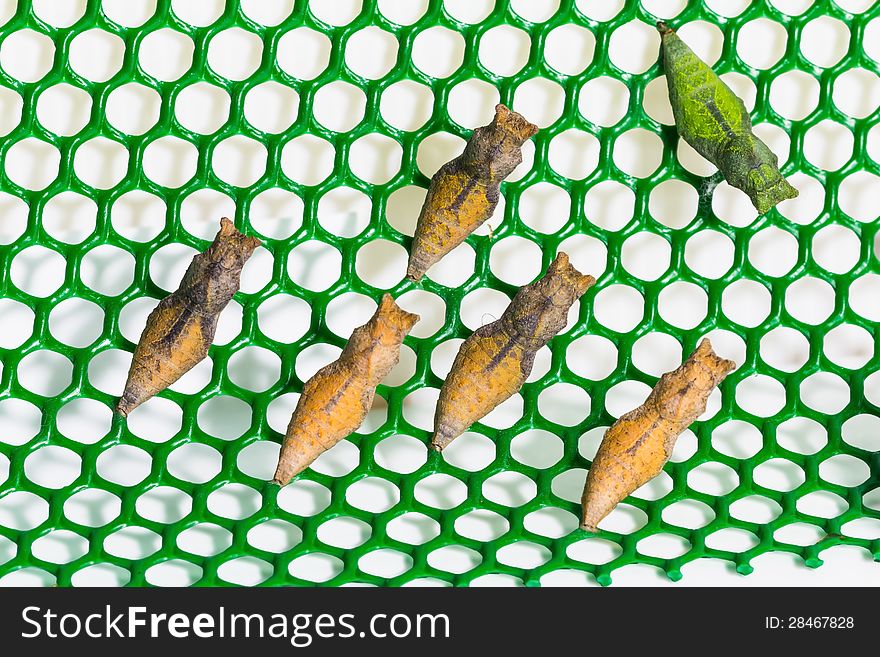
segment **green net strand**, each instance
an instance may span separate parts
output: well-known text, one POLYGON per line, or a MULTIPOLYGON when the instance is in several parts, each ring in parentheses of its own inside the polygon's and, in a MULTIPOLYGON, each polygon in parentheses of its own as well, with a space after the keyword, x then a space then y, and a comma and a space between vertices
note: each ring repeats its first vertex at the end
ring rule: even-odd
POLYGON ((52 70, 36 83, 23 83, 0 69, 0 83, 23 97, 22 121, 0 141, 0 165, 13 144, 31 136, 55 145, 62 155, 57 178, 40 192, 17 187, 0 166, 0 189, 25 201, 29 209, 25 232, 0 251, 0 296, 28 305, 35 313, 32 335, 18 348, 1 349, 0 399, 27 400, 41 411, 40 432, 20 447, 0 441, 0 454, 9 461, 8 477, 0 483, 0 499, 25 491, 45 501, 48 518, 30 529, 0 528, 0 578, 27 567, 66 587, 77 572, 100 564, 123 584, 149 586, 148 570, 166 562, 176 563, 197 586, 230 585, 217 574, 223 564, 245 557, 262 572, 262 585, 313 585, 288 571, 291 562, 308 554, 328 555, 337 573, 323 583, 397 585, 426 577, 461 586, 488 574, 508 575, 531 587, 556 570, 582 571, 607 585, 614 570, 633 563, 655 566, 677 581, 685 564, 705 556, 731 562, 740 573, 750 574, 754 558, 771 551, 791 552, 817 568, 823 550, 841 544, 862 547, 880 561, 880 541, 848 535, 841 527, 856 519, 880 519, 880 505, 862 500, 880 484, 880 456, 844 442, 840 427, 851 416, 879 411, 865 396, 866 377, 878 367, 876 326, 849 307, 849 286, 863 274, 879 272, 874 250, 878 224, 849 218, 838 206, 837 189, 857 169, 880 173, 868 154, 867 135, 878 114, 855 120, 833 105, 830 86, 840 72, 857 67, 880 73, 862 47, 866 25, 880 14, 880 5, 856 16, 825 0, 793 18, 761 0, 733 18, 720 16, 702 2, 692 2, 669 22, 674 27, 697 19, 714 23, 725 35, 717 72, 739 72, 754 80, 758 91, 753 121, 781 125, 792 139, 783 173, 806 172, 825 186, 822 214, 809 225, 795 225, 773 210, 741 229, 716 217, 710 200, 719 175, 701 179, 678 164, 676 129, 652 120, 642 108, 645 85, 663 72, 657 63, 637 76, 619 69, 609 57, 610 34, 633 18, 651 25, 659 18, 631 0, 607 23, 588 18, 569 0, 541 25, 525 21, 503 0, 479 24, 460 23, 436 0, 415 24, 400 27, 383 16, 375 0, 364 0, 360 15, 342 28, 321 23, 302 0, 279 26, 266 27, 248 18, 236 0, 208 27, 195 27, 176 17, 169 0, 158 0, 155 15, 137 28, 116 25, 94 0, 75 24, 59 30, 38 19, 29 0, 20 1, 15 15, 0 30, 0 40, 26 27, 48 35, 56 47, 52 70), (498 87, 501 102, 513 106, 516 86, 538 75, 559 83, 566 92, 561 118, 534 137, 534 164, 520 181, 503 183, 504 217, 493 219, 494 239, 474 235, 467 241, 476 253, 473 275, 454 289, 427 278, 419 286, 402 279, 388 291, 396 297, 416 288, 438 295, 446 304, 445 324, 431 337, 405 340, 417 355, 415 373, 401 386, 380 386, 378 394, 387 401, 387 419, 375 431, 351 436, 360 453, 356 468, 339 477, 308 470, 298 477, 326 488, 325 508, 302 516, 282 508, 279 488, 239 470, 238 454, 257 441, 282 441, 266 420, 270 402, 303 386, 293 367, 302 351, 313 344, 345 345, 326 323, 327 305, 346 291, 377 299, 383 291, 358 280, 354 253, 377 237, 408 247, 410 239, 385 220, 390 193, 410 184, 426 188, 430 180, 415 166, 418 147, 424 138, 443 130, 467 139, 470 131, 454 122, 446 109, 452 87, 473 77, 498 87), (607 268, 581 302, 575 327, 551 341, 552 361, 547 375, 522 387, 523 415, 511 428, 498 429, 479 423, 472 429, 496 444, 495 460, 475 473, 456 467, 432 450, 417 471, 403 474, 384 468, 374 459, 377 443, 398 433, 428 442, 430 433, 404 418, 404 399, 415 390, 443 384, 431 368, 432 349, 443 341, 471 334, 458 315, 467 294, 488 286, 512 296, 517 288, 493 274, 488 257, 494 241, 516 234, 542 246, 544 270, 565 238, 584 233, 607 246, 607 268), (177 242, 202 251, 209 243, 188 233, 179 221, 182 202, 192 191, 206 188, 220 191, 236 202, 235 224, 247 234, 259 235, 274 259, 271 279, 260 291, 235 296, 243 308, 241 331, 228 344, 211 346, 211 381, 197 393, 162 392, 182 410, 181 428, 166 443, 144 440, 115 415, 107 435, 90 445, 66 437, 55 422, 60 409, 73 399, 88 398, 112 408, 116 399, 90 382, 89 362, 107 349, 134 350, 118 329, 120 310, 132 300, 168 294, 150 278, 149 259, 160 247, 177 242), (704 334, 722 328, 743 337, 747 358, 722 384, 719 410, 693 427, 698 449, 688 460, 666 465, 672 490, 655 501, 631 496, 626 503, 645 513, 647 522, 627 535, 604 530, 595 538, 576 529, 583 473, 591 464, 578 450, 582 434, 615 421, 605 407, 606 392, 622 381, 657 382, 632 363, 633 343, 654 330, 674 336, 687 354, 704 334), (242 82, 223 79, 207 63, 207 44, 215 34, 237 26, 259 35, 265 47, 259 69, 242 82), (126 43, 122 69, 100 84, 80 77, 67 62, 72 38, 94 26, 119 37, 126 43), (136 55, 145 36, 166 26, 190 36, 195 44, 191 67, 178 81, 160 82, 141 69, 136 55), (35 102, 42 91, 63 81, 88 91, 93 104, 88 124, 74 136, 57 136, 38 122, 35 102), (212 135, 187 131, 175 118, 174 102, 184 87, 202 80, 223 88, 232 98, 228 120, 212 135), (114 201, 131 189, 154 193, 167 204, 165 227, 155 238, 141 244, 115 233, 109 217, 114 201), (272 79, 300 94, 297 120, 281 134, 262 133, 244 118, 244 97, 253 86, 272 79), (122 143, 130 155, 125 177, 109 190, 93 189, 75 175, 73 155, 79 145, 99 135, 122 143), (280 37, 300 25, 320 31, 333 43, 328 67, 313 80, 300 80, 285 73, 276 62, 280 37), (109 92, 131 81, 156 90, 162 98, 159 119, 144 135, 129 135, 114 128, 105 117, 109 92), (394 33, 400 44, 395 67, 379 80, 365 80, 347 68, 343 54, 348 38, 369 25, 394 33), (253 138, 268 149, 265 174, 251 187, 230 186, 215 174, 210 161, 217 144, 235 134, 253 138), (96 201, 97 229, 78 245, 61 242, 45 231, 41 218, 48 199, 72 190, 96 201), (199 153, 195 176, 178 189, 160 186, 143 174, 144 149, 163 135, 194 143, 199 153), (11 262, 24 249, 38 243, 64 255, 66 270, 63 286, 43 299, 18 290, 10 278, 11 262), (303 224, 288 240, 263 237, 249 223, 251 202, 261 191, 276 187, 294 191, 304 202, 303 224), (432 118, 414 132, 400 131, 384 121, 379 109, 382 90, 402 79, 429 85, 434 95, 432 118), (373 201, 369 226, 356 237, 341 238, 318 223, 318 199, 341 184, 363 191, 373 201), (352 142, 373 131, 392 137, 403 149, 401 170, 385 185, 364 183, 347 166, 352 142), (336 149, 332 173, 320 184, 305 187, 285 176, 281 163, 282 146, 302 133, 322 137, 336 149), (347 134, 327 130, 311 114, 317 89, 334 80, 348 81, 366 93, 365 118, 347 134), (73 349, 52 336, 48 314, 62 300, 74 297, 93 301, 105 310, 103 332, 90 346, 73 349), (413 41, 421 31, 437 24, 463 35, 464 63, 447 79, 429 77, 412 64, 413 41), (571 197, 571 217, 560 231, 546 236, 521 221, 517 207, 522 191, 541 180, 563 187, 571 197), (480 36, 498 24, 522 28, 532 39, 527 66, 511 77, 499 77, 483 66, 477 53, 480 36), (782 24, 788 32, 787 52, 771 69, 758 72, 739 59, 734 45, 743 24, 763 15, 782 24), (317 293, 293 283, 286 270, 292 247, 316 239, 342 254, 342 275, 325 290, 317 293), (307 335, 291 344, 280 344, 260 332, 256 310, 262 302, 281 292, 303 298, 313 310, 307 335), (80 279, 81 260, 93 247, 110 244, 134 256, 134 281, 118 296, 99 294, 80 279), (593 61, 577 76, 560 75, 544 59, 547 33, 568 22, 589 28, 597 38, 593 61), (624 82, 630 93, 627 115, 612 127, 596 127, 578 112, 578 94, 585 81, 604 74, 624 82), (837 17, 851 28, 851 46, 839 63, 825 70, 814 65, 798 50, 804 24, 822 14, 837 17), (856 137, 852 158, 841 169, 829 173, 812 165, 802 153, 806 130, 827 117, 850 128, 856 137), (572 127, 592 134, 602 143, 598 167, 583 180, 570 180, 553 169, 548 152, 551 138, 572 127), (818 106, 806 119, 792 123, 775 112, 768 98, 773 78, 795 68, 816 76, 822 88, 818 106), (635 191, 634 218, 618 233, 598 228, 584 214, 586 190, 605 180, 617 180, 635 191), (648 178, 632 178, 615 166, 611 151, 616 136, 636 126, 661 135, 664 145, 662 164, 648 178), (22 358, 39 349, 55 350, 73 363, 72 382, 54 398, 34 394, 20 383, 17 371, 22 358), (747 256, 750 236, 771 225, 793 234, 800 244, 796 266, 783 277, 770 277, 752 265, 747 256), (733 266, 721 278, 707 279, 688 269, 684 254, 687 238, 707 226, 728 236, 736 246, 733 266), (622 282, 644 294, 644 318, 633 331, 621 334, 602 325, 592 314, 593 299, 601 290, 622 282), (684 228, 671 229, 650 215, 649 192, 660 182, 676 178, 700 191, 697 217, 684 228), (847 274, 831 274, 816 263, 809 248, 817 231, 832 224, 848 227, 861 239, 861 258, 847 274), (643 281, 621 266, 622 242, 643 230, 663 237, 671 246, 671 265, 656 281, 643 281), (826 281, 835 289, 835 311, 818 327, 799 321, 785 309, 786 288, 806 275, 826 281), (263 392, 240 387, 226 373, 231 355, 251 344, 278 353, 282 364, 279 380, 263 392), (771 294, 771 312, 758 327, 747 328, 726 317, 720 304, 724 287, 743 278, 761 283, 771 294), (218 439, 200 428, 198 410, 218 394, 237 397, 252 407, 251 427, 236 441, 218 439), (569 344, 587 333, 610 339, 618 349, 617 367, 600 382, 578 377, 565 361, 569 344), (26 469, 27 458, 46 445, 65 447, 82 458, 81 474, 70 484, 55 490, 30 481, 26 469), (660 291, 678 281, 694 283, 709 294, 706 318, 689 330, 668 323, 658 311, 660 291), (823 336, 843 322, 864 327, 874 339, 875 353, 863 369, 838 366, 823 353, 823 336), (761 360, 761 336, 778 325, 795 328, 810 339, 809 360, 793 374, 780 371, 761 360), (573 383, 590 393, 590 414, 576 426, 561 426, 540 415, 539 392, 556 383, 573 383), (165 466, 170 453, 188 443, 202 443, 222 453, 221 471, 204 484, 175 478, 165 466), (100 477, 97 460, 115 445, 132 445, 153 459, 148 477, 125 487, 100 477), (735 403, 738 383, 762 373, 785 384, 785 406, 768 418, 751 415, 735 403), (827 416, 800 400, 800 383, 820 370, 841 376, 851 390, 843 411, 827 416), (511 439, 529 429, 544 429, 563 440, 563 458, 546 469, 527 466, 511 456, 511 439), (114 519, 97 527, 73 522, 65 511, 69 498, 86 489, 106 490, 121 501, 114 519), (740 420, 760 429, 764 446, 750 458, 736 459, 713 448, 712 431, 728 420, 740 420), (797 416, 817 421, 827 430, 827 444, 811 456, 787 450, 776 441, 780 424, 797 416), (175 522, 158 522, 140 514, 137 499, 159 486, 176 489, 191 497, 191 505, 175 522), (415 484, 436 472, 448 475, 466 486, 466 499, 451 508, 435 508, 416 499, 415 484), (350 504, 346 490, 368 476, 382 479, 399 489, 399 502, 375 514, 350 504), (519 472, 534 483, 533 494, 516 507, 499 504, 484 496, 484 482, 501 472, 519 472), (31 549, 36 539, 64 529, 85 539, 87 548, 65 564, 39 559, 31 549), (258 493, 259 505, 242 518, 229 518, 209 510, 208 496, 231 483, 258 493), (131 560, 106 551, 105 539, 132 526, 150 530, 161 538, 153 551, 131 560), (754 482, 754 467, 776 457, 799 466, 806 480, 786 493, 754 482), (321 541, 318 527, 336 517, 358 518, 370 527, 369 539, 351 549, 321 541), (854 457, 870 467, 870 477, 849 488, 820 478, 819 464, 840 453, 854 457), (301 529, 301 541, 278 554, 253 544, 250 530, 277 518, 301 529), (689 486, 689 472, 709 461, 731 467, 738 481, 727 494, 710 495, 689 486), (476 540, 458 533, 455 520, 477 509, 502 515, 509 527, 493 540, 476 540), (437 522, 437 535, 416 546, 389 536, 388 523, 411 511, 437 522), (187 551, 177 543, 180 533, 209 522, 229 536, 210 557, 187 551), (702 502, 715 514, 709 523, 694 530, 664 521, 663 509, 684 499, 702 502), (757 494, 780 505, 779 515, 761 524, 731 516, 733 502, 757 494), (796 501, 817 490, 844 498, 848 508, 831 519, 799 512, 796 501), (362 557, 378 549, 396 550, 406 567, 394 577, 371 574, 358 567, 362 557), (679 536, 686 546, 680 557, 658 559, 639 550, 639 541, 659 533, 679 536), (559 536, 529 530, 526 516, 547 507, 557 509, 570 531, 559 536), (469 549, 470 568, 455 573, 432 566, 430 554, 450 545, 469 549), (752 535, 752 546, 738 553, 706 546, 707 536, 730 527, 752 535), (807 547, 780 541, 774 532, 795 522, 819 529, 822 537, 807 547), (498 558, 499 549, 524 544, 543 556, 540 565, 520 568, 498 558), (605 547, 609 558, 582 562, 572 546, 586 540, 605 547))

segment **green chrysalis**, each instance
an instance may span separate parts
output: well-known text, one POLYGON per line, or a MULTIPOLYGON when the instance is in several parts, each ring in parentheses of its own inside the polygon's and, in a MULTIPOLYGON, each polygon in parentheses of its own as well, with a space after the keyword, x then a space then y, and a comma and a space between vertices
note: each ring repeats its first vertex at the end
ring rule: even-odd
POLYGON ((778 167, 778 157, 753 133, 750 117, 741 99, 663 22, 658 22, 657 26, 662 38, 661 50, 675 122, 680 136, 704 157, 718 167, 729 184, 745 192, 760 214, 764 214, 780 202, 798 196, 798 191, 782 175, 778 167))

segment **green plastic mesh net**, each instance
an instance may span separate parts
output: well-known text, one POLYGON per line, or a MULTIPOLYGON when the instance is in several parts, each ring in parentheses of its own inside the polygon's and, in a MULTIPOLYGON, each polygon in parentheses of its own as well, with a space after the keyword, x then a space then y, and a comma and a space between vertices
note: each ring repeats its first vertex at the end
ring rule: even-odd
POLYGON ((867 197, 878 172, 878 8, 869 2, 514 2, 352 2, 228 2, 213 16, 191 16, 193 3, 90 3, 61 27, 43 21, 46 4, 22 0, 0 29, 0 187, 0 317, 0 579, 44 583, 307 585, 514 582, 530 585, 594 578, 605 585, 620 566, 648 563, 678 580, 683 565, 702 556, 727 560, 743 574, 767 551, 789 551, 818 567, 822 550, 840 544, 860 546, 880 560, 879 387, 874 348, 880 309, 880 281, 875 253, 877 207, 867 197), (560 249, 599 282, 575 308, 568 327, 542 353, 523 391, 439 455, 425 448, 438 389, 461 339, 501 311, 519 286, 536 278, 560 249), (682 436, 664 473, 621 504, 595 537, 577 530, 579 494, 601 434, 705 335, 740 366, 711 398, 708 412, 682 436), (245 274, 242 289, 225 313, 207 361, 124 420, 110 414, 146 315, 176 284, 195 250, 204 250, 223 213, 264 242, 245 274), (760 217, 676 136, 666 99, 653 22, 667 20, 747 101, 759 134, 771 143, 801 196, 760 217), (422 317, 365 425, 283 490, 269 484, 285 426, 305 379, 336 354, 385 289, 422 317), (503 201, 495 218, 417 286, 403 279, 402 261, 429 178, 500 100, 542 124, 524 163, 502 187, 503 201))

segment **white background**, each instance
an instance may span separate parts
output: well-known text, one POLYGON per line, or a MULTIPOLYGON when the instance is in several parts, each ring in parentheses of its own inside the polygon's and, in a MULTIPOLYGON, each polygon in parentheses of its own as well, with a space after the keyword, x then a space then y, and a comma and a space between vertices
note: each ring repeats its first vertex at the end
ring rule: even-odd
MULTIPOLYGON (((752 561, 755 573, 742 578, 729 563, 707 559, 684 566, 682 585, 880 585, 880 570, 865 551, 840 546, 822 553, 826 565, 813 571, 788 553, 766 554, 752 561)), ((262 175, 267 151, 257 141, 235 136, 214 153, 213 168, 225 181, 246 187, 262 175)), ((626 114, 631 91, 617 79, 589 79, 578 96, 578 111, 598 126, 614 125, 626 114)), ((195 84, 175 107, 178 118, 190 130, 210 134, 225 122, 230 97, 221 88, 195 84)), ((291 88, 269 83, 244 101, 249 122, 271 133, 288 128, 300 101, 291 88)), ((565 224, 572 202, 566 190, 552 185, 537 185, 519 201, 520 217, 532 228, 550 234, 565 224)), ((79 177, 98 187, 111 187, 126 174, 127 155, 119 143, 99 141, 82 146, 74 164, 79 177)), ((146 242, 162 228, 165 213, 161 200, 147 194, 121 200, 111 217, 114 229, 127 238, 146 242)), ((430 117, 432 96, 427 86, 400 83, 383 95, 381 109, 386 122, 405 130, 417 129, 430 117)), ((62 242, 78 243, 94 230, 94 203, 73 194, 43 210, 45 229, 62 242)), ((360 122, 365 94, 350 84, 327 85, 315 101, 314 114, 324 126, 343 133, 360 122)), ((652 26, 634 22, 609 42, 611 60, 627 72, 640 73, 656 61, 659 40, 652 26)), ((357 236, 369 222, 370 198, 346 188, 326 196, 318 220, 339 236, 357 236)), ((646 177, 658 167, 664 146, 655 132, 634 129, 620 136, 612 149, 616 166, 635 177, 646 177)), ((504 280, 522 286, 540 273, 541 249, 533 242, 509 237, 492 250, 491 270, 504 280)), ((167 140, 145 155, 144 173, 171 188, 184 183, 194 170, 197 150, 186 142, 167 140)), ((796 121, 807 117, 818 102, 819 86, 814 74, 792 71, 770 89, 770 102, 781 116, 796 121)), ((550 163, 559 173, 578 179, 591 172, 599 161, 599 142, 586 132, 569 131, 551 144, 550 163)), ((158 117, 158 96, 132 86, 119 93, 106 109, 111 124, 132 135, 148 130, 158 117)), ((88 121, 90 97, 68 86, 37 106, 39 120, 56 134, 74 134, 88 121)), ((469 129, 488 122, 500 95, 489 83, 471 80, 454 88, 447 107, 452 118, 469 129)), ((350 167, 366 181, 385 182, 400 168, 400 146, 376 134, 351 150, 350 167)), ((42 297, 63 282, 65 262, 58 254, 43 248, 15 261, 11 280, 42 297)), ((814 165, 832 172, 850 158, 853 134, 841 123, 827 122, 808 134, 803 151, 814 165)), ((269 237, 284 239, 301 223, 302 202, 280 191, 262 198, 252 209, 252 225, 269 237)), ((511 27, 488 34, 479 55, 487 68, 500 75, 514 74, 528 58, 528 35, 511 27)), ((543 128, 562 113, 563 89, 549 80, 534 79, 518 88, 512 106, 543 128)), ((37 188, 52 181, 58 153, 49 144, 31 143, 8 155, 6 164, 17 183, 37 188)), ((151 74, 170 80, 184 70, 193 45, 180 35, 160 34, 142 48, 141 63, 151 74)), ((404 276, 406 252, 387 241, 358 253, 357 275, 378 287, 391 287, 404 276)), ((434 30, 415 43, 415 65, 440 78, 454 70, 464 41, 452 31, 434 30)), ((372 31, 351 42, 345 62, 365 77, 381 77, 394 62, 394 38, 372 31)), ((245 77, 259 64, 260 43, 240 31, 208 53, 211 66, 234 80, 245 77)), ((193 195, 180 212, 183 226, 192 235, 209 240, 216 230, 216 217, 235 213, 231 198, 208 191, 193 195)), ((586 198, 589 219, 605 230, 620 230, 632 217, 632 191, 617 182, 586 198)), ((756 68, 767 68, 785 52, 785 34, 776 23, 759 22, 736 43, 739 56, 756 68)), ((566 28, 547 43, 545 54, 557 70, 576 75, 596 49, 590 31, 566 28)), ((333 164, 328 142, 301 140, 284 152, 281 165, 292 178, 309 185, 333 164)), ((651 213, 674 229, 688 224, 696 211, 696 190, 682 182, 658 187, 650 200, 651 213)), ((71 66, 91 80, 113 75, 121 44, 95 33, 71 53, 71 66)), ((834 103, 855 118, 871 113, 880 102, 880 78, 868 71, 834 85, 834 103)), ((83 265, 83 279, 101 291, 127 287, 134 264, 130 253, 109 249, 83 265)), ((49 329, 58 337, 88 345, 101 330, 102 315, 84 301, 61 309, 49 329)), ((21 79, 38 78, 52 61, 39 39, 25 38, 19 45, 0 47, 0 65, 21 79)), ((313 34, 300 34, 278 52, 281 67, 300 78, 316 74, 328 46, 313 34)), ((828 271, 847 271, 859 254, 854 233, 843 228, 820 234, 811 246, 828 271)), ((732 242, 721 233, 705 231, 686 257, 688 266, 711 279, 732 256, 732 242)), ((829 65, 847 49, 846 25, 821 20, 813 39, 801 38, 804 54, 819 67, 829 65)), ((795 224, 809 224, 821 210, 825 193, 815 179, 797 173, 792 179, 802 196, 779 206, 781 215, 795 224)), ((861 222, 876 219, 877 177, 857 176, 838 191, 840 206, 861 222)), ((667 254, 665 241, 647 234, 623 249, 622 266, 649 281, 667 254)), ((766 229, 749 252, 753 263, 772 272, 798 253, 787 232, 766 229)), ((178 243, 159 250, 150 263, 150 275, 166 291, 175 289, 194 250, 178 243)), ((713 211, 728 224, 745 228, 757 219, 746 196, 722 183, 713 195, 713 211)), ((464 140, 441 132, 422 141, 416 163, 427 176, 460 152, 464 140)), ((596 318, 621 327, 638 324, 629 290, 611 288, 596 303, 596 318)), ((510 299, 498 291, 485 290, 465 300, 460 314, 473 329, 499 315, 510 299)), ((334 251, 315 243, 311 254, 318 266, 305 272, 290 258, 287 272, 296 282, 317 286, 339 274, 334 251)), ((710 64, 720 56, 723 37, 717 26, 702 22, 681 26, 679 33, 710 64)), ((389 203, 388 219, 394 228, 410 235, 425 191, 407 187, 389 203)), ((259 326, 265 334, 306 331, 309 326, 295 300, 267 311, 259 326)), ((374 301, 352 297, 327 314, 331 329, 343 336, 373 313, 374 301)), ((725 300, 724 313, 759 323, 765 298, 745 285, 725 300)), ((473 251, 465 244, 428 275, 448 286, 473 269, 473 251)), ((96 379, 117 395, 121 390, 129 356, 120 352, 96 364, 96 379)), ((792 335, 780 334, 767 344, 767 357, 788 367, 798 362, 806 346, 792 335)), ((243 291, 261 290, 272 274, 272 254, 261 248, 244 271, 243 291)), ((604 248, 588 240, 570 244, 575 264, 598 277, 605 265, 604 248)), ((661 572, 647 566, 630 566, 613 572, 614 585, 672 584, 661 572)), ((644 111, 665 125, 672 121, 664 84, 658 79, 645 90, 644 111)), ((174 2, 175 11, 194 24, 209 24, 219 15, 223 2, 174 2)), ((0 236, 8 244, 23 230, 26 214, 14 199, 3 199, 0 236)), ((35 480, 63 478, 73 465, 57 454, 34 463, 27 475, 35 480)), ((76 18, 79 2, 34 2, 44 19, 59 25, 76 18)), ((423 314, 423 331, 443 320, 444 308, 414 294, 400 303, 423 314)), ((121 318, 123 334, 135 341, 154 302, 144 299, 121 318)), ((833 337, 831 347, 857 360, 873 349, 858 332, 833 337)), ((291 3, 283 1, 242 3, 253 19, 272 25, 291 3)), ((357 2, 314 3, 322 19, 342 25, 357 13, 357 2)), ((794 295, 790 303, 807 315, 828 303, 825 289, 813 285, 794 295)), ((112 19, 137 21, 149 13, 150 2, 106 2, 112 19)), ((477 23, 493 3, 455 0, 446 6, 459 19, 477 23)), ((276 355, 253 351, 231 375, 280 368, 276 355)), ((35 386, 50 386, 63 374, 64 364, 47 360, 32 363, 35 386)), ((789 143, 784 129, 765 122, 755 128, 785 162, 789 143)), ((7 342, 27 330, 27 316, 0 305, 7 342)), ((643 401, 648 389, 637 384, 608 397, 623 412, 643 401)), ((423 2, 379 2, 386 15, 416 20, 423 2)), ((217 344, 234 338, 241 310, 234 301, 221 320, 217 344)), ((558 2, 519 0, 513 9, 538 22, 558 2)), ((677 157, 693 173, 708 175, 715 169, 682 143, 677 157)), ((320 348, 297 362, 297 371, 314 372, 339 352, 320 348)), ((174 423, 175 408, 153 403, 147 432, 174 423)), ((731 74, 724 78, 754 108, 756 88, 746 76, 731 74)), ((615 2, 577 3, 587 15, 602 21, 615 14, 615 2)), ((277 456, 277 445, 264 445, 252 459, 255 472, 267 472, 277 456)), ((0 126, 15 127, 16 98, 0 92, 0 126)), ((669 356, 647 349, 642 357, 654 367, 674 368, 681 359, 680 351, 669 356)), ((684 3, 658 0, 641 4, 661 16, 673 16, 684 3)), ((721 355, 743 362, 737 341, 720 335, 716 345, 721 355)), ((323 461, 330 472, 350 457, 351 443, 344 443, 323 461)), ((104 467, 122 477, 140 457, 130 454, 104 467)), ((85 435, 105 411, 84 409, 77 417, 85 435)), ((707 5, 733 16, 746 2, 714 0, 707 5)), ((520 180, 531 167, 535 146, 527 144, 524 163, 510 178, 520 180)), ((178 387, 183 392, 211 371, 208 361, 178 387)), ((812 3, 776 0, 774 5, 795 15, 812 3)), ((186 460, 194 472, 214 456, 191 451, 186 460)), ((595 583, 575 572, 543 583, 595 583)), ((10 431, 27 431, 25 418, 4 414, 10 431)), ((296 397, 289 395, 275 412, 285 423, 296 397)), ((867 287, 854 303, 873 307, 875 288, 867 287)), ((405 349, 397 376, 403 378, 414 356, 405 349)), ((562 403, 547 408, 567 420, 572 409, 562 403)), ((242 564, 240 579, 258 578, 252 564, 242 564)), ((94 573, 90 583, 114 583, 112 574, 94 573)), ((762 390, 755 404, 772 404, 773 390, 762 390)), ((851 0, 839 3, 852 12, 871 3, 851 0)), ((415 415, 431 414, 431 391, 415 415)), ((384 491, 362 491, 365 501, 384 491)), ((180 584, 172 572, 159 580, 180 584)), ((499 225, 503 204, 489 224, 499 225)), ((869 153, 879 143, 869 136, 869 153)), ((71 549, 63 540, 53 550, 71 549)))

